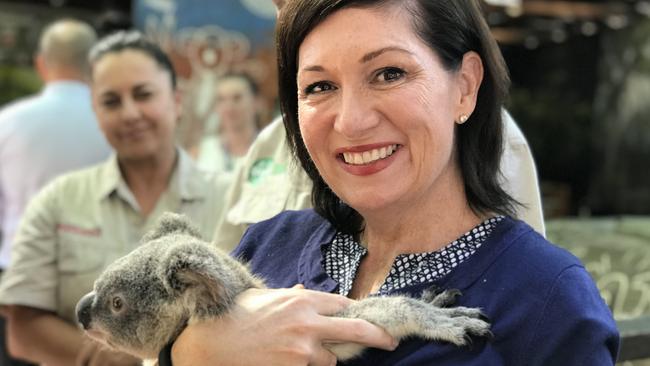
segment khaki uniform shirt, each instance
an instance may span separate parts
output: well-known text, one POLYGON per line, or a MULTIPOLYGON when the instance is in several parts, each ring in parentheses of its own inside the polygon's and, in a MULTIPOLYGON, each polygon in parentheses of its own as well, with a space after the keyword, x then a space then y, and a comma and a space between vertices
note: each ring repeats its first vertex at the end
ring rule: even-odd
POLYGON ((152 227, 163 212, 172 211, 188 215, 207 240, 213 232, 216 220, 220 216, 227 182, 218 181, 215 176, 198 170, 187 154, 180 150, 179 158, 172 174, 169 187, 160 197, 152 213, 145 217, 140 212, 137 202, 122 177, 115 156, 102 164, 61 176, 48 185, 30 202, 18 230, 13 248, 10 265, 4 274, 0 288, 0 304, 23 305, 56 312, 60 317, 76 323, 74 311, 77 301, 86 293, 92 290, 94 281, 106 266, 136 247, 142 235, 152 227))
MULTIPOLYGON (((232 184, 226 199, 226 205, 214 235, 213 242, 223 249, 229 251, 235 248, 249 225, 270 218, 284 210, 298 210, 311 207, 311 181, 293 158, 286 141, 286 133, 281 119, 277 118, 259 134, 234 176, 232 184)), ((534 161, 526 139, 510 115, 504 109, 503 114, 505 148, 501 163, 501 168, 503 175, 501 182, 506 192, 524 205, 517 213, 517 217, 525 221, 541 234, 545 234, 539 186, 534 161)))
POLYGON ((226 200, 223 217, 219 221, 213 240, 216 245, 229 252, 236 247, 245 231, 249 225, 268 219, 285 210, 298 210, 311 207, 311 181, 293 158, 286 141, 286 133, 281 119, 278 118, 260 132, 247 154, 236 170, 226 200))
POLYGON ((504 136, 505 144, 500 166, 501 172, 501 186, 509 195, 522 204, 516 212, 516 217, 527 223, 539 233, 545 237, 545 224, 543 214, 540 191, 535 163, 529 146, 525 137, 511 116, 504 109, 502 117, 505 131, 504 136))

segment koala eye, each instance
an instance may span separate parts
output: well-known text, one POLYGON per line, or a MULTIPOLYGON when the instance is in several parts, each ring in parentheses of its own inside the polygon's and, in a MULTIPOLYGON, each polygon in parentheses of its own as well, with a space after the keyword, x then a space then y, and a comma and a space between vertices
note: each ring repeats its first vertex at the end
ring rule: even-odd
POLYGON ((117 296, 115 296, 112 300, 111 307, 112 305, 112 309, 114 312, 118 312, 122 310, 123 306, 123 301, 121 297, 117 296))

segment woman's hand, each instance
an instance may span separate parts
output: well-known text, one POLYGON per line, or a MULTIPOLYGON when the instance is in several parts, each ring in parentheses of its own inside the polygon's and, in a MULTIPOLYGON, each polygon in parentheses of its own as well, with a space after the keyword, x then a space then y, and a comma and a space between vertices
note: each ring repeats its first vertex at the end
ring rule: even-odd
POLYGON ((75 364, 77 366, 139 366, 142 364, 142 360, 129 355, 111 350, 104 346, 92 340, 85 339, 83 343, 75 364))
POLYGON ((381 328, 362 320, 327 317, 348 306, 353 300, 337 295, 293 287, 289 289, 250 289, 238 296, 236 305, 229 313, 220 318, 188 326, 179 337, 172 348, 172 358, 174 366, 207 365, 311 365, 316 366, 336 364, 336 357, 323 346, 324 343, 354 342, 373 347, 391 350, 397 346, 395 340, 381 328))

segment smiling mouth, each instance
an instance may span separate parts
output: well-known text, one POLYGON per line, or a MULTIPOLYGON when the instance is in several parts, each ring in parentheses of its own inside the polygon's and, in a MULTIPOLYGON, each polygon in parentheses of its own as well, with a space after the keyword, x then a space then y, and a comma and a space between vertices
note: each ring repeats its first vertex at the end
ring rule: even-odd
POLYGON ((122 137, 124 138, 131 139, 136 139, 141 137, 146 133, 147 129, 145 128, 140 128, 138 129, 133 129, 122 133, 122 137))
POLYGON ((345 163, 351 165, 367 165, 372 163, 389 157, 401 147, 401 145, 395 144, 387 146, 362 152, 345 152, 339 155, 345 163))

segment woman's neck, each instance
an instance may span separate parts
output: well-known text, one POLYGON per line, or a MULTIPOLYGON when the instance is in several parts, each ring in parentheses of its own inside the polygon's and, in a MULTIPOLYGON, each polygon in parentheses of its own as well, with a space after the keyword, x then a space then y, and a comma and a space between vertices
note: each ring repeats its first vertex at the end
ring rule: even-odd
POLYGON ((439 176, 436 182, 425 190, 404 195, 402 200, 378 209, 361 212, 365 223, 364 237, 369 251, 374 251, 400 254, 407 253, 430 252, 441 248, 483 221, 470 207, 466 197, 462 176, 458 168, 451 166, 439 176))
POLYGON ((467 206, 448 210, 426 213, 416 217, 408 215, 396 215, 391 219, 374 222, 366 221, 365 229, 361 237, 361 242, 368 250, 366 255, 360 263, 352 288, 347 296, 358 299, 367 297, 369 294, 377 292, 388 275, 397 256, 401 254, 430 252, 439 250, 479 224, 482 220, 467 206))
POLYGON ((120 159, 118 154, 118 160, 121 172, 127 185, 138 203, 142 215, 146 217, 153 211, 159 199, 167 189, 173 171, 178 159, 176 148, 172 148, 156 156, 145 159, 120 159))
POLYGON ((377 291, 388 274, 395 259, 399 254, 432 252, 445 246, 479 224, 485 218, 479 216, 469 207, 462 184, 444 184, 438 189, 433 189, 425 196, 412 201, 403 203, 372 212, 363 212, 365 226, 360 241, 369 251, 360 264, 350 296, 360 298, 377 291))
POLYGON ((412 207, 407 210, 399 210, 392 214, 385 216, 371 216, 366 218, 364 231, 361 237, 363 245, 367 247, 369 252, 377 252, 394 257, 400 254, 429 252, 437 250, 445 246, 480 223, 484 219, 471 210, 471 209, 465 200, 456 204, 445 202, 440 205, 436 205, 436 209, 428 209, 426 204, 417 204, 418 207, 412 207))

